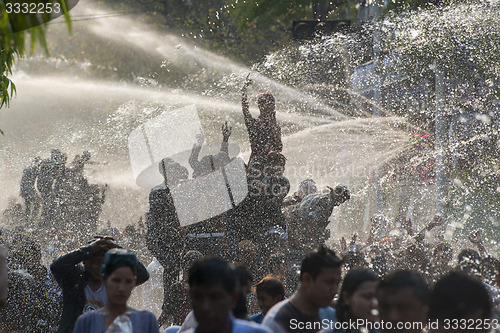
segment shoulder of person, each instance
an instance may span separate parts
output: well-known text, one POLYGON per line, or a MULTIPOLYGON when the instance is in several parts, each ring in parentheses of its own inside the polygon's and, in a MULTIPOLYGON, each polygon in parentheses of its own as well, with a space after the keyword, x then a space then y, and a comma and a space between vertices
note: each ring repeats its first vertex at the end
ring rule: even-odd
POLYGON ((131 317, 134 317, 141 318, 141 320, 147 318, 149 322, 150 321, 157 321, 156 317, 152 312, 145 310, 139 310, 133 309, 131 313, 131 317))
POLYGON ((267 313, 264 318, 262 322, 263 325, 268 326, 266 323, 273 322, 275 318, 277 313, 285 306, 289 303, 289 299, 286 299, 274 305, 267 313))
POLYGON ((86 312, 79 316, 77 322, 80 321, 84 323, 88 323, 94 321, 98 318, 102 316, 104 319, 103 311, 101 308, 100 310, 94 311, 90 311, 86 312))

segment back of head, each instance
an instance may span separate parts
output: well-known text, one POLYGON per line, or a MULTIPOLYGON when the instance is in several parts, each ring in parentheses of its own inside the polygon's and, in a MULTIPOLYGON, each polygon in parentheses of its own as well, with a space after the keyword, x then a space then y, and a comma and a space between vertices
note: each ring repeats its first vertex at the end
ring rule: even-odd
POLYGON ((254 286, 255 290, 257 293, 261 292, 265 292, 266 293, 272 297, 279 297, 284 300, 285 295, 285 291, 283 283, 277 278, 270 276, 265 276, 259 283, 254 286))
POLYGON ((195 261, 190 268, 189 271, 188 284, 191 289, 195 285, 204 285, 211 286, 220 283, 228 293, 233 293, 237 287, 237 278, 234 270, 229 263, 228 263, 221 258, 215 257, 204 257, 195 261))
POLYGON ((274 96, 270 93, 263 93, 258 96, 258 104, 259 108, 264 107, 272 107, 274 110, 275 100, 274 96))
POLYGON ((465 319, 469 318, 478 319, 489 318, 491 310, 491 301, 487 290, 481 281, 465 274, 460 272, 452 272, 440 279, 436 284, 433 289, 430 302, 429 317, 430 320, 459 319, 465 319))
POLYGON ((203 257, 203 255, 201 252, 193 250, 190 250, 183 255, 182 260, 183 268, 187 270, 185 271, 188 271, 192 264, 194 262, 199 259, 203 257))
POLYGON ((302 181, 301 181, 298 187, 298 192, 297 190, 298 195, 302 198, 309 194, 316 193, 317 191, 317 186, 313 179, 306 179, 302 181))
POLYGON ((479 264, 480 258, 480 256, 478 252, 472 249, 462 249, 464 250, 460 251, 457 257, 457 260, 459 264, 465 261, 472 261, 477 263, 478 264, 479 264))
POLYGON ((286 158, 284 155, 277 151, 271 151, 266 155, 268 165, 274 165, 281 166, 285 166, 286 162, 286 158))
POLYGON ((308 273, 310 275, 315 279, 319 275, 324 268, 337 268, 342 266, 343 262, 342 260, 334 251, 323 245, 308 253, 302 261, 300 274, 301 280, 304 273, 308 273))
POLYGON ((426 282, 421 275, 415 272, 407 270, 401 270, 392 273, 385 277, 380 283, 378 287, 378 291, 386 289, 400 289, 407 288, 411 290, 413 294, 423 305, 427 305, 429 302, 429 297, 430 293, 429 288, 426 282))
POLYGON ((189 173, 187 169, 177 162, 169 158, 163 158, 159 163, 159 171, 161 175, 165 178, 166 177, 169 184, 176 184, 178 181, 187 179, 189 177, 189 173))
POLYGON ((104 264, 102 268, 101 272, 104 276, 104 279, 106 279, 117 269, 123 267, 129 267, 136 276, 137 274, 137 270, 138 260, 134 252, 126 249, 120 248, 114 248, 108 251, 107 251, 104 257, 104 264))
POLYGON ((457 269, 468 274, 477 275, 475 276, 480 276, 480 263, 481 259, 479 254, 477 251, 470 249, 464 249, 458 254, 457 259, 458 263, 457 264, 457 269))

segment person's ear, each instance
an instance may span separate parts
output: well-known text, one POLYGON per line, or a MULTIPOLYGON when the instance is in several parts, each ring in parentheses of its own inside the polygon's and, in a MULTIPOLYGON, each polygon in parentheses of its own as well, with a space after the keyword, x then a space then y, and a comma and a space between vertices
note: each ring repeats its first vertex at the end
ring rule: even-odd
POLYGON ((301 284, 305 286, 309 286, 313 281, 314 280, 311 274, 307 273, 303 273, 302 276, 301 280, 301 284))
POLYGON ((344 301, 344 302, 348 307, 350 304, 350 299, 349 295, 345 290, 342 294, 344 301))

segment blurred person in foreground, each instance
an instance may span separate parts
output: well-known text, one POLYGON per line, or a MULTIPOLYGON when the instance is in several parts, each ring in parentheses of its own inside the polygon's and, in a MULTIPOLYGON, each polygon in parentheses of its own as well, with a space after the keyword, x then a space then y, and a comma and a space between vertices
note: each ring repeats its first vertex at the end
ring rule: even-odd
POLYGON ((430 292, 427 284, 421 275, 415 272, 406 270, 399 270, 385 277, 380 283, 377 290, 377 296, 379 303, 379 315, 380 321, 385 323, 385 326, 380 329, 385 333, 399 332, 416 333, 422 332, 427 323, 427 318, 429 307, 429 302, 430 292))
POLYGON ((88 312, 79 317, 75 326, 74 333, 112 333, 116 332, 125 333, 141 332, 142 333, 159 333, 159 326, 154 314, 148 311, 139 311, 128 307, 127 302, 131 294, 137 283, 137 267, 139 263, 135 254, 128 250, 115 248, 108 251, 105 256, 104 263, 101 270, 102 278, 102 282, 105 287, 107 297, 107 301, 104 307, 97 311, 88 312))
POLYGON ((239 296, 237 277, 236 273, 229 263, 220 258, 212 257, 206 257, 194 262, 189 271, 189 276, 188 280, 190 291, 190 297, 194 315, 198 323, 197 327, 190 328, 185 332, 194 333, 226 333, 237 332, 260 333, 269 333, 270 331, 266 328, 257 324, 236 318, 230 314, 232 309, 236 306, 239 296))
POLYGON ((335 252, 322 245, 306 255, 301 264, 300 277, 300 283, 297 291, 292 297, 273 306, 266 315, 263 321, 263 325, 271 328, 273 332, 280 333, 301 331, 312 332, 317 332, 324 328, 324 321, 333 324, 335 321, 335 312, 329 305, 337 293, 339 284, 341 280, 342 259, 337 256, 335 252))
MULTIPOLYGON (((107 251, 119 246, 114 243, 112 239, 99 237, 93 240, 83 247, 62 256, 53 261, 50 268, 57 282, 63 291, 63 309, 57 333, 68 333, 72 332, 77 319, 82 313, 99 309, 106 305, 107 301, 106 286, 102 283, 101 276, 101 269, 104 263, 104 257, 107 251)), ((145 267, 138 260, 137 265, 137 286, 148 280, 149 275, 145 267)))

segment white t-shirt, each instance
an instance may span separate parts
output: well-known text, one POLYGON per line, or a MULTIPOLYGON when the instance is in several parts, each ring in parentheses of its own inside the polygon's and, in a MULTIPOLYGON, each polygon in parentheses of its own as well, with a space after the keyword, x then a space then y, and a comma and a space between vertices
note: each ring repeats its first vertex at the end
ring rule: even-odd
POLYGON ((101 285, 99 289, 95 292, 91 290, 88 284, 85 288, 85 292, 86 302, 83 311, 83 313, 90 311, 93 311, 98 310, 103 307, 107 302, 107 300, 106 289, 104 285, 101 285))

